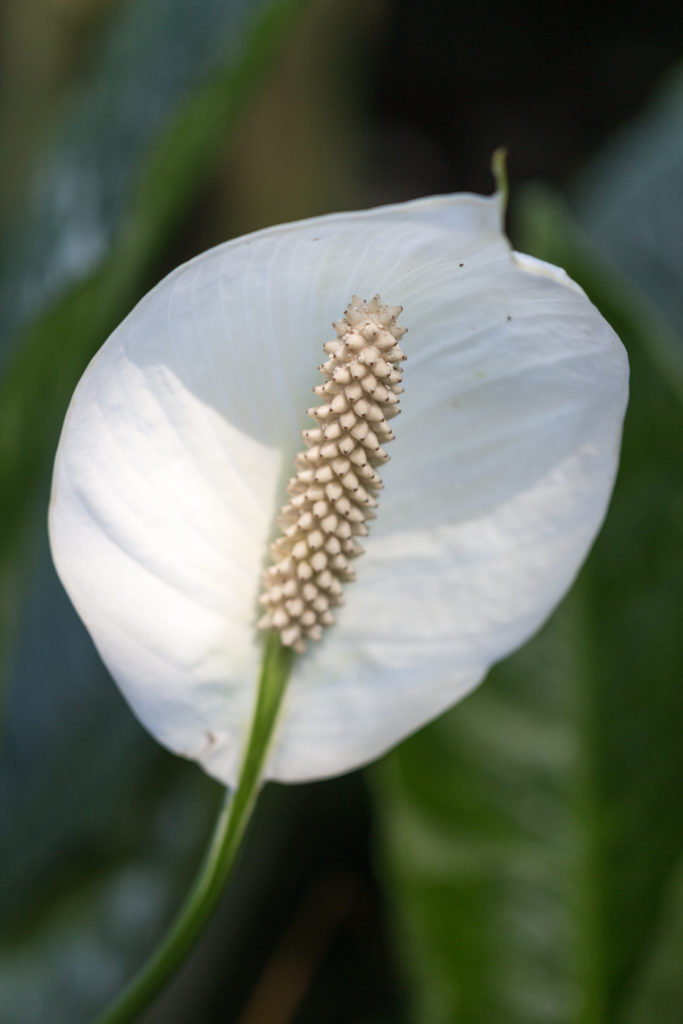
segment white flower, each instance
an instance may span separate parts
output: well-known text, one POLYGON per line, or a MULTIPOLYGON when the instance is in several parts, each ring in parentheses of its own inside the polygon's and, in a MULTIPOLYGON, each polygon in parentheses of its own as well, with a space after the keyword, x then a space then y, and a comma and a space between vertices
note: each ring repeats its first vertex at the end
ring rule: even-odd
POLYGON ((58 573, 110 671, 136 714, 161 743, 233 786, 252 712, 263 641, 257 629, 261 578, 302 428, 313 425, 306 415, 325 341, 354 294, 402 306, 401 323, 408 329, 402 407, 374 523, 335 625, 294 664, 265 775, 290 782, 341 773, 368 761, 463 697, 503 657, 535 632, 570 585, 603 519, 616 472, 627 389, 627 360, 619 340, 581 291, 561 270, 512 252, 501 230, 501 198, 454 195, 280 226, 225 243, 178 268, 142 300, 96 355, 76 389, 67 415, 55 467, 49 528, 58 573))

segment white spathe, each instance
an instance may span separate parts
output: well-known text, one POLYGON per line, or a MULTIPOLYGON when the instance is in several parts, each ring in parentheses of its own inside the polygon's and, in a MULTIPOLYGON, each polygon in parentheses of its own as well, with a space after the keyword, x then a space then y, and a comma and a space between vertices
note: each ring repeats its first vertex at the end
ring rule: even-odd
POLYGON ((254 703, 263 639, 257 630, 259 588, 277 513, 301 438, 325 343, 354 293, 404 307, 405 390, 377 514, 335 626, 295 664, 267 766, 267 776, 291 782, 345 772, 377 756, 472 690, 492 665, 532 635, 567 591, 603 520, 615 476, 627 393, 628 364, 621 342, 578 287, 558 269, 512 252, 501 228, 501 199, 460 194, 305 221, 262 231, 216 247, 174 271, 144 298, 91 361, 72 398, 56 457, 49 531, 57 571, 104 660, 139 719, 160 742, 234 786, 254 703))

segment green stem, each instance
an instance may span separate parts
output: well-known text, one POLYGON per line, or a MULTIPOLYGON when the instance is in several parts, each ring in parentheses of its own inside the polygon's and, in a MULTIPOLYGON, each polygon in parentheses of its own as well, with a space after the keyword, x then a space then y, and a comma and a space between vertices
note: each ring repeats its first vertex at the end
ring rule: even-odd
POLYGON ((203 863, 185 903, 167 934, 140 972, 107 1009, 95 1019, 94 1024, 127 1024, 135 1019, 162 989, 185 958, 204 927, 221 894, 234 862, 259 792, 263 767, 294 657, 293 651, 281 645, 278 634, 270 632, 266 640, 256 705, 237 788, 233 796, 228 792, 219 814, 203 863))

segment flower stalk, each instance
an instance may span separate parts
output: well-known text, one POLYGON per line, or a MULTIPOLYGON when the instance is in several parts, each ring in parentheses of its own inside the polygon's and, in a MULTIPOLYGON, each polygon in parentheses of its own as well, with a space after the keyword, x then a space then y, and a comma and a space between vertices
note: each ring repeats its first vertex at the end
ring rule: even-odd
POLYGON ((136 1019, 165 986, 187 956, 217 904, 233 867, 262 784, 262 772, 295 655, 291 648, 283 646, 276 632, 270 632, 266 637, 256 703, 250 731, 246 744, 238 785, 234 793, 226 791, 204 859, 185 903, 168 932, 141 971, 106 1010, 96 1018, 94 1024, 125 1024, 136 1019))

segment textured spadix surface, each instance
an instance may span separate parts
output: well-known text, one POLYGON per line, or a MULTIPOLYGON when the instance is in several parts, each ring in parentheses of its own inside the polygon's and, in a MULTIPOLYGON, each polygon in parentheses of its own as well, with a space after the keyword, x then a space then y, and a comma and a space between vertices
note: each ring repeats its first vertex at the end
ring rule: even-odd
POLYGON ((354 294, 402 306, 407 338, 400 434, 386 466, 379 513, 334 626, 295 663, 268 763, 268 776, 293 781, 343 772, 373 758, 470 691, 493 664, 534 632, 569 587, 603 519, 615 475, 627 388, 627 362, 621 343, 580 289, 555 268, 513 253, 501 230, 500 199, 455 195, 285 225, 225 243, 177 269, 146 296, 107 341, 85 372, 69 407, 56 460, 50 518, 51 545, 58 572, 108 667, 139 718, 161 742, 233 785, 255 698, 261 653, 258 595, 275 521, 301 440, 324 343, 354 294))
POLYGON ((374 519, 381 479, 376 469, 389 459, 383 445, 395 438, 388 421, 399 414, 399 395, 403 392, 401 362, 406 358, 398 343, 406 330, 395 322, 402 307, 386 307, 376 295, 369 303, 354 296, 343 318, 334 325, 337 337, 323 346, 329 358, 318 368, 326 380, 313 391, 324 401, 307 412, 319 425, 302 433, 307 447, 294 458, 297 471, 288 484, 289 499, 277 521, 283 530, 271 547, 273 562, 264 575, 264 592, 259 600, 267 607, 258 628, 279 630, 282 643, 304 654, 308 640, 320 640, 323 627, 335 624, 331 609, 342 604, 343 585, 356 577, 351 563, 363 550, 356 538, 368 535, 368 519, 374 519))

